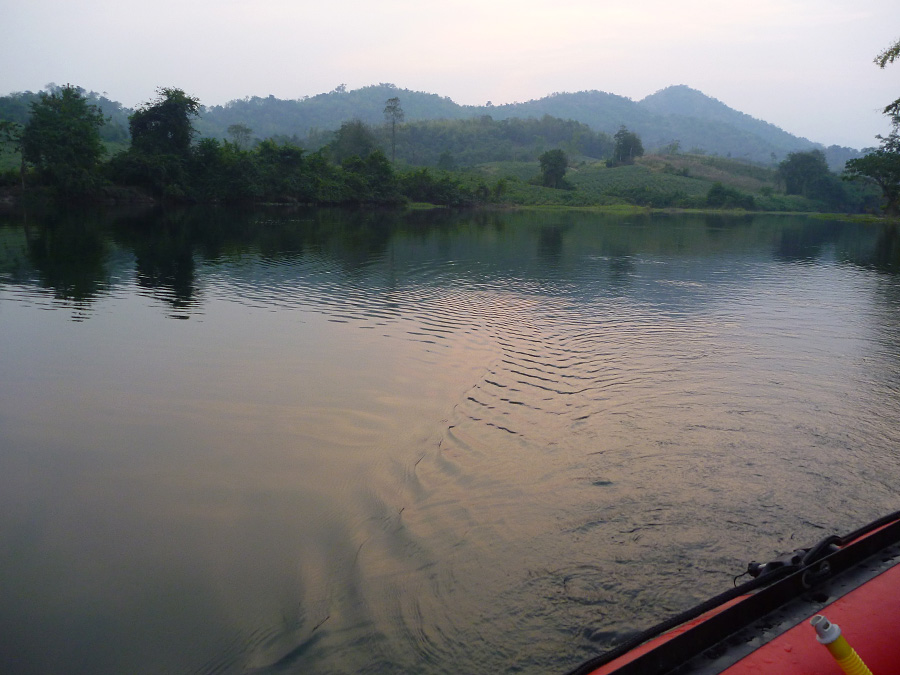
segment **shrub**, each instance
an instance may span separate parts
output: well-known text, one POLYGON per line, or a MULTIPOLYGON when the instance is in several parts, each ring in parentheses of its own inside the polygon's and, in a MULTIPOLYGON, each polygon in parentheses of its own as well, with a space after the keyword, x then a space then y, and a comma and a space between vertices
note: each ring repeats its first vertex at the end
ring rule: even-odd
POLYGON ((716 208, 742 208, 748 210, 753 210, 755 206, 753 195, 747 195, 733 188, 726 187, 721 182, 716 182, 709 190, 706 200, 708 206, 716 208))

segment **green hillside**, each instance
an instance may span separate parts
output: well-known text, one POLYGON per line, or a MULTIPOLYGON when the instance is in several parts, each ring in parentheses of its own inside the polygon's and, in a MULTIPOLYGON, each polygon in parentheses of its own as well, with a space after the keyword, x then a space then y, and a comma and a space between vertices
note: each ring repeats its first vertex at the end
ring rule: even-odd
POLYGON ((345 121, 357 119, 371 125, 382 125, 384 104, 388 98, 399 97, 407 121, 469 119, 487 116, 495 120, 518 118, 540 119, 546 115, 585 124, 593 131, 612 135, 623 125, 640 134, 648 150, 660 149, 677 142, 682 150, 737 158, 770 165, 782 160, 789 152, 822 149, 834 170, 841 170, 845 161, 860 154, 852 148, 826 147, 792 135, 770 124, 736 111, 698 91, 682 86, 670 87, 638 102, 621 96, 598 91, 554 94, 528 102, 499 105, 462 106, 445 97, 402 89, 386 83, 350 91, 340 88, 328 93, 293 101, 255 97, 206 108, 197 128, 203 135, 226 138, 228 125, 241 123, 249 126, 259 138, 275 136, 293 137, 299 141, 322 131, 335 130, 345 121))
POLYGON ((656 114, 673 117, 678 120, 692 120, 729 126, 737 130, 757 137, 761 140, 774 146, 779 147, 805 150, 813 148, 817 145, 804 138, 798 138, 773 125, 730 108, 723 103, 683 84, 661 90, 641 100, 637 105, 656 114))
MULTIPOLYGON (((782 160, 789 152, 822 149, 833 170, 841 170, 845 161, 861 154, 852 148, 825 147, 792 135, 773 125, 732 109, 723 103, 685 86, 669 87, 639 101, 600 91, 557 93, 535 100, 501 105, 463 106, 439 95, 405 89, 384 83, 353 90, 341 86, 330 92, 294 100, 277 99, 273 96, 244 98, 221 105, 204 107, 195 125, 201 137, 227 138, 229 125, 245 124, 257 139, 278 137, 306 145, 325 142, 325 133, 338 129, 344 122, 356 119, 373 126, 382 125, 385 102, 390 98, 399 98, 407 123, 426 121, 490 118, 494 120, 539 119, 547 116, 583 123, 593 132, 613 135, 623 124, 640 135, 648 152, 677 144, 682 151, 735 158, 770 165, 782 160)), ((111 118, 103 131, 104 141, 127 142, 128 116, 132 111, 100 94, 87 91, 87 96, 111 118)), ((30 103, 39 96, 31 91, 0 97, 0 119, 24 123, 27 119, 30 103)))
MULTIPOLYGON (((725 145, 740 148, 742 143, 739 138, 750 144, 750 155, 758 158, 769 148, 778 157, 787 152, 820 149, 824 151, 829 164, 833 170, 841 170, 847 160, 862 155, 856 149, 833 145, 826 148, 804 138, 797 137, 772 124, 733 109, 721 102, 685 85, 676 85, 659 91, 641 100, 638 105, 668 119, 671 130, 668 137, 680 139, 682 148, 703 147, 703 137, 713 127, 719 129, 719 133, 729 134, 728 128, 739 134, 725 145)), ((741 157, 739 153, 730 153, 735 157, 741 157)))
MULTIPOLYGON (((609 167, 604 163, 585 157, 574 161, 565 177, 571 188, 567 190, 545 188, 534 184, 540 170, 538 162, 491 162, 478 167, 470 176, 471 185, 482 183, 496 190, 498 183, 505 200, 511 203, 529 205, 600 206, 633 205, 657 208, 749 208, 766 211, 828 211, 828 204, 796 195, 785 195, 780 187, 776 170, 732 159, 697 155, 653 155, 640 158, 632 165, 609 167), (723 204, 711 203, 710 192, 717 185, 732 197, 723 204)), ((870 187, 848 184, 844 201, 846 210, 855 210, 864 204, 877 205, 879 198, 878 192, 870 187)))
POLYGON ((340 87, 331 92, 294 100, 286 100, 270 97, 250 97, 229 102, 224 105, 205 107, 201 118, 196 125, 201 135, 226 138, 228 125, 245 124, 253 129, 255 136, 262 138, 281 136, 304 138, 317 130, 335 130, 344 122, 357 119, 371 125, 384 123, 383 112, 387 98, 399 97, 407 121, 442 119, 458 119, 471 116, 466 109, 447 98, 432 94, 401 89, 389 84, 379 84, 350 91, 340 87))

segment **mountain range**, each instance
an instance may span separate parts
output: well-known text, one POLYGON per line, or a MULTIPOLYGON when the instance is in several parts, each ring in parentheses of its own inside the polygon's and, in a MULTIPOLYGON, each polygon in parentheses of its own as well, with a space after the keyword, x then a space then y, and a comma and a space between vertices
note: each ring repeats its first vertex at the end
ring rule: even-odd
MULTIPOLYGON (((237 99, 222 105, 204 106, 195 126, 200 136, 228 138, 228 127, 237 123, 249 127, 256 138, 278 137, 301 143, 309 139, 321 144, 343 123, 355 119, 374 126, 384 124, 384 110, 387 99, 398 98, 407 122, 490 118, 496 121, 518 118, 542 118, 546 116, 580 122, 596 132, 614 135, 623 125, 640 136, 647 152, 663 149, 730 157, 770 166, 784 159, 791 152, 821 149, 833 171, 840 171, 847 160, 862 155, 858 150, 834 145, 827 147, 793 135, 769 123, 744 114, 699 91, 683 85, 667 87, 639 101, 597 90, 552 94, 536 100, 498 105, 471 106, 457 104, 448 97, 400 88, 384 83, 349 91, 343 84, 330 92, 293 100, 279 99, 273 96, 237 99)), ((95 92, 85 92, 91 102, 97 104, 110 119, 101 132, 106 141, 128 142, 128 108, 95 92)), ((36 93, 23 92, 0 97, 0 118, 26 124, 36 93)))
POLYGON ((774 125, 733 109, 699 91, 683 85, 667 87, 639 101, 600 91, 557 93, 535 100, 499 105, 470 106, 457 104, 447 97, 404 89, 385 83, 348 91, 343 85, 330 92, 294 100, 277 99, 273 96, 243 98, 223 105, 206 107, 196 126, 202 135, 224 137, 228 126, 234 124, 248 125, 257 137, 285 136, 303 139, 311 133, 337 129, 344 122, 355 119, 374 125, 384 124, 383 112, 387 99, 398 97, 407 122, 438 119, 461 119, 488 116, 495 120, 514 118, 539 118, 545 115, 582 122, 594 130, 613 135, 622 125, 638 134, 648 152, 677 144, 680 151, 726 156, 762 164, 774 164, 792 151, 822 150, 833 170, 840 170, 847 160, 862 155, 858 150, 834 145, 828 147, 791 134, 774 125))

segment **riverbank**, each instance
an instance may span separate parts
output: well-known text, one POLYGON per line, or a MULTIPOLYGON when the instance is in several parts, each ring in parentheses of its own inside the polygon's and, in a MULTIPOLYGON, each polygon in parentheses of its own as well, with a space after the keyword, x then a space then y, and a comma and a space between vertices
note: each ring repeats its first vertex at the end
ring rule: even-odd
MULTIPOLYGON (((681 155, 640 157, 633 165, 608 167, 606 163, 586 158, 573 158, 563 189, 541 186, 538 162, 494 162, 454 171, 382 163, 378 189, 362 189, 346 168, 335 169, 346 184, 340 191, 309 185, 303 189, 209 191, 200 184, 192 188, 153 190, 148 187, 106 184, 78 203, 108 205, 162 205, 209 204, 311 206, 382 206, 412 209, 431 208, 572 208, 608 212, 645 211, 687 213, 772 213, 823 214, 827 217, 856 217, 881 223, 879 192, 872 186, 847 182, 848 197, 839 211, 824 202, 797 195, 789 195, 779 188, 777 170, 725 158, 681 155)), ((46 187, 30 185, 24 195, 20 184, 0 186, 0 204, 34 206, 56 200, 53 191, 46 187)))

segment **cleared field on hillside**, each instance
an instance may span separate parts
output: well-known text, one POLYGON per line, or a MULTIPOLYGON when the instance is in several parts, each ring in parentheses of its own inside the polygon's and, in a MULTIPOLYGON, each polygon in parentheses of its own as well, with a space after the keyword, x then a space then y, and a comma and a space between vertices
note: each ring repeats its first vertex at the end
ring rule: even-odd
POLYGON ((527 205, 537 204, 576 205, 610 205, 627 203, 660 208, 707 208, 707 195, 714 184, 720 183, 730 189, 753 197, 756 209, 771 211, 820 211, 822 205, 799 196, 779 193, 774 169, 725 158, 696 155, 644 156, 633 165, 609 167, 603 162, 586 158, 573 158, 565 178, 572 190, 556 190, 533 184, 540 176, 539 162, 495 162, 479 166, 476 173, 491 187, 499 181, 504 181, 504 193, 510 202, 527 205))

